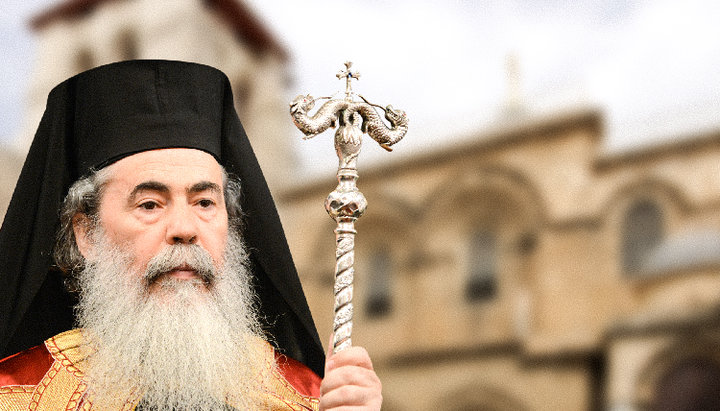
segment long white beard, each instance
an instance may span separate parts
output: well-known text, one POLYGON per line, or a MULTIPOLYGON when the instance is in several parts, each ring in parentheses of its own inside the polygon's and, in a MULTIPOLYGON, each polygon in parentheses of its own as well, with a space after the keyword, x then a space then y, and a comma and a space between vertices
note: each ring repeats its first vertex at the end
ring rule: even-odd
POLYGON ((87 373, 88 386, 95 406, 123 403, 132 395, 142 397, 142 405, 148 409, 169 410, 220 410, 228 400, 243 409, 261 409, 260 395, 264 381, 269 375, 268 365, 258 349, 261 333, 254 306, 246 251, 240 239, 230 234, 222 267, 216 274, 209 254, 197 246, 170 246, 171 251, 153 259, 178 265, 178 259, 193 266, 206 266, 213 278, 195 282, 163 276, 150 287, 150 281, 154 273, 132 273, 132 255, 109 242, 98 229, 93 237, 97 240, 94 253, 79 276, 81 295, 77 311, 78 325, 86 330, 90 340, 87 373))

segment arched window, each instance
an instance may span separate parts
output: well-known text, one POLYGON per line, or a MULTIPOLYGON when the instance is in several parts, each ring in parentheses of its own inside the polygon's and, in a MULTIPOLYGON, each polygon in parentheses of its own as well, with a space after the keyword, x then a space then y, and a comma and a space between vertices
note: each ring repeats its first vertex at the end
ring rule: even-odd
POLYGON ((75 68, 77 72, 82 72, 90 69, 95 66, 95 62, 92 54, 89 49, 83 48, 77 53, 75 60, 75 68))
POLYGON ((622 256, 623 268, 626 273, 633 273, 641 270, 644 260, 650 252, 662 242, 664 235, 663 215, 662 210, 655 202, 648 200, 641 200, 630 207, 626 214, 623 222, 622 237, 622 256))
POLYGON ((139 58, 138 42, 133 31, 127 30, 121 33, 118 39, 118 43, 119 51, 122 60, 130 60, 139 58))
POLYGON ((470 237, 469 250, 469 270, 465 290, 465 296, 468 301, 479 301, 494 297, 497 286, 497 255, 498 251, 497 238, 496 234, 492 231, 484 229, 474 230, 470 237))
POLYGON ((247 114, 249 106, 250 108, 251 90, 250 85, 248 80, 244 78, 234 80, 232 85, 232 89, 234 94, 234 98, 235 108, 242 121, 247 114))
POLYGON ((371 255, 369 275, 368 274, 369 282, 366 304, 366 312, 369 317, 379 317, 385 315, 391 311, 392 305, 391 275, 392 269, 392 258, 390 252, 385 248, 380 248, 371 255))

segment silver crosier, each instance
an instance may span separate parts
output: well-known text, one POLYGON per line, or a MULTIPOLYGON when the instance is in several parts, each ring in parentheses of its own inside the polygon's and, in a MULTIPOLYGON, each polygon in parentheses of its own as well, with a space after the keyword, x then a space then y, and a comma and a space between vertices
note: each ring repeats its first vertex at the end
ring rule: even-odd
POLYGON ((304 139, 309 139, 332 127, 337 127, 335 135, 335 148, 339 161, 337 176, 338 184, 334 191, 330 193, 325 201, 325 209, 336 222, 336 246, 334 324, 333 353, 352 346, 351 340, 353 309, 352 299, 353 295, 355 222, 363 213, 367 206, 367 201, 356 185, 358 177, 356 165, 361 146, 363 133, 366 133, 388 151, 393 151, 390 147, 404 137, 408 128, 408 120, 404 111, 396 109, 389 105, 385 107, 370 103, 362 95, 357 96, 363 101, 355 101, 351 86, 352 79, 359 79, 360 74, 352 69, 352 62, 345 62, 345 68, 335 76, 346 81, 345 97, 341 99, 325 98, 314 98, 310 95, 299 95, 290 104, 290 112, 294 123, 305 135, 304 139), (307 113, 313 109, 316 101, 328 99, 313 116, 307 113), (388 128, 377 112, 376 108, 383 110, 385 119, 391 124, 388 128))

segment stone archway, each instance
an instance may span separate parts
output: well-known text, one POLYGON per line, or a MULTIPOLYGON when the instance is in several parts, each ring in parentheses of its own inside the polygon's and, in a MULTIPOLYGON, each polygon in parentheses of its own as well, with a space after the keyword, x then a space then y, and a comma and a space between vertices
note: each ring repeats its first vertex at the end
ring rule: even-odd
POLYGON ((691 333, 682 337, 667 340, 650 356, 645 361, 646 365, 638 375, 635 386, 634 403, 640 410, 659 411, 684 411, 689 410, 720 411, 720 334, 713 330, 705 328, 701 333, 691 333))
POLYGON ((711 358, 699 356, 694 356, 680 360, 667 369, 656 385, 654 402, 650 408, 653 411, 720 411, 720 363, 711 358))

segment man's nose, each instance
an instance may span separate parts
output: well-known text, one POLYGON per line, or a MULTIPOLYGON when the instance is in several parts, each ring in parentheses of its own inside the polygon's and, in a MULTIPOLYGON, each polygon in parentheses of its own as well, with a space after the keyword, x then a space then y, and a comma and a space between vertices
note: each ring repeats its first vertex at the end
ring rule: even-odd
POLYGON ((168 228, 167 226, 166 241, 170 244, 194 244, 197 239, 197 228, 191 208, 189 205, 181 205, 173 207, 169 215, 168 228))

